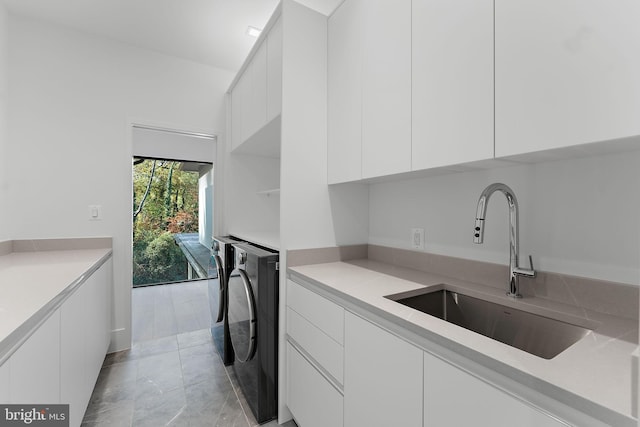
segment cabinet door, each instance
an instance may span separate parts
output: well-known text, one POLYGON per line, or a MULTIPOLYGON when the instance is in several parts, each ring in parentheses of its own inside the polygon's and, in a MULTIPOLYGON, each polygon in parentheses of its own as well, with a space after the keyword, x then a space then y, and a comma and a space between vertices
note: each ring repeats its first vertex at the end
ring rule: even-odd
POLYGON ((345 0, 329 19, 328 24, 328 180, 329 184, 359 180, 362 176, 362 18, 363 0, 345 0))
POLYGON ((232 91, 231 96, 231 127, 232 149, 234 149, 241 145, 247 137, 246 126, 248 117, 246 109, 248 93, 248 80, 245 74, 242 74, 232 91))
POLYGON ((377 427, 400 426, 407 427, 422 426, 423 384, 423 351, 369 322, 359 317, 347 312, 345 318, 344 422, 346 427, 377 427))
POLYGON ((288 392, 287 404, 295 419, 300 427, 341 427, 343 423, 343 397, 297 350, 287 343, 287 372, 288 392))
POLYGON ((363 71, 362 76, 362 177, 367 178, 411 171, 411 0, 390 1, 386 0, 366 0, 366 6, 362 8, 363 71))
POLYGON ((90 309, 86 318, 87 328, 92 331, 87 337, 87 355, 88 373, 87 378, 89 390, 93 390, 96 381, 101 368, 110 343, 111 327, 111 306, 112 260, 108 260, 105 264, 98 269, 89 279, 85 284, 87 287, 87 305, 90 309))
POLYGON ((0 366, 0 403, 5 403, 10 402, 10 359, 0 366))
POLYGON ((53 404, 60 403, 60 313, 57 309, 11 357, 10 381, 11 403, 19 404, 30 403, 53 404))
POLYGON ((511 427, 515 425, 526 427, 558 427, 567 425, 541 412, 481 380, 425 352, 424 359, 424 427, 454 427, 470 425, 501 427, 511 427))
POLYGON ((270 30, 267 37, 267 100, 266 123, 280 115, 282 107, 282 66, 283 62, 282 49, 282 21, 280 17, 270 30))
POLYGON ((95 332, 91 323, 88 318, 95 308, 89 306, 89 287, 93 279, 92 275, 65 301, 60 310, 60 402, 70 405, 70 426, 80 426, 92 389, 87 380, 89 376, 88 362, 88 340, 95 332))
POLYGON ((412 5, 412 170, 418 170, 493 158, 494 143, 493 138, 493 0, 413 0, 412 5))
POLYGON ((495 22, 496 124, 495 147, 497 157, 505 156, 607 140, 640 134, 640 45, 640 2, 633 0, 621 0, 613 2, 598 0, 495 0, 495 22))
POLYGON ((249 93, 249 107, 250 120, 248 128, 248 133, 247 137, 251 136, 266 124, 267 112, 267 44, 264 40, 259 47, 251 61, 251 65, 249 69, 251 82, 251 87, 249 93))

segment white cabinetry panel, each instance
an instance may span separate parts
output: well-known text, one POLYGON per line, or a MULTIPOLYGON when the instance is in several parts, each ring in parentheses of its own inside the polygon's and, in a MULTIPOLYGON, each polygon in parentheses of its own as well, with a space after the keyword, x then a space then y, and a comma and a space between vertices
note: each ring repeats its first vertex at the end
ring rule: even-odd
POLYGON ((65 301, 60 310, 60 402, 70 404, 70 426, 80 426, 109 344, 110 326, 110 306, 111 260, 109 260, 93 274, 65 301))
POLYGON ((89 290, 88 285, 93 281, 93 277, 89 277, 85 283, 70 296, 60 309, 61 319, 60 345, 61 351, 60 378, 60 388, 61 402, 70 405, 70 425, 75 426, 80 424, 92 390, 89 386, 88 379, 90 375, 88 360, 89 349, 87 343, 88 336, 93 330, 88 321, 88 313, 94 309, 89 304, 89 290))
POLYGON ((10 382, 11 403, 21 404, 29 403, 55 404, 60 402, 60 311, 56 310, 11 357, 10 382))
POLYGON ((412 0, 412 170, 419 170, 493 158, 494 153, 493 126, 493 0, 412 0))
POLYGON ((496 0, 495 5, 495 27, 496 118, 495 153, 499 157, 626 137, 640 134, 640 45, 640 2, 633 0, 610 2, 598 0, 496 0))
POLYGON ((261 44, 253 57, 249 68, 250 72, 251 85, 249 99, 250 101, 248 107, 250 118, 247 131, 247 138, 251 136, 266 124, 267 112, 267 43, 265 39, 261 44))
POLYGON ((359 180, 362 176, 362 23, 361 18, 364 0, 347 0, 341 4, 328 20, 328 180, 329 184, 359 180))
POLYGON ((477 425, 497 427, 511 427, 515 425, 526 427, 559 427, 567 425, 534 408, 477 378, 425 352, 424 357, 424 427, 452 427, 477 425))
POLYGON ((385 427, 392 426, 415 427, 422 426, 423 386, 423 351, 373 324, 346 311, 345 316, 345 365, 344 398, 344 422, 346 427, 385 427))
POLYGON ((266 121, 268 122, 280 115, 282 107, 282 68, 283 64, 282 45, 282 20, 280 17, 269 31, 267 38, 267 102, 266 121))
POLYGON ((410 171, 411 167, 411 0, 388 1, 384 0, 366 0, 366 7, 362 8, 363 45, 362 84, 362 178, 369 178, 410 171))
POLYGON ((342 344, 344 339, 344 309, 338 305, 292 281, 288 279, 287 284, 287 305, 299 313, 326 334, 340 344, 342 344))
POLYGON ((246 70, 243 75, 241 75, 234 88, 231 95, 231 109, 232 145, 232 149, 235 149, 241 145, 248 136, 249 113, 248 109, 249 99, 249 78, 246 70))
POLYGON ((292 309, 287 307, 287 332, 292 339, 299 345, 314 359, 332 376, 339 382, 343 383, 343 347, 292 309))
POLYGON ((343 396, 311 365, 302 356, 291 344, 287 343, 287 357, 288 405, 299 427, 341 427, 343 423, 343 396))

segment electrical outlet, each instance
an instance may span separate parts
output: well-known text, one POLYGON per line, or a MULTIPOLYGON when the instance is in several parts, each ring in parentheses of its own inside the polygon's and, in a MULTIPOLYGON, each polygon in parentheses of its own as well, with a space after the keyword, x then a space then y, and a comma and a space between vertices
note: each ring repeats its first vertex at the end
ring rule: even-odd
POLYGON ((411 247, 415 249, 420 249, 424 250, 425 247, 424 242, 424 229, 422 228, 412 228, 411 231, 411 247))

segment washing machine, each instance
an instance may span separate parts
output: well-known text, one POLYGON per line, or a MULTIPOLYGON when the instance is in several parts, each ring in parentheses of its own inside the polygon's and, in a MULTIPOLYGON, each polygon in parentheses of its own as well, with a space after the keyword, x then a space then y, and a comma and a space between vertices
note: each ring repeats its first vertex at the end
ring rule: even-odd
POLYGON ((229 275, 234 268, 234 249, 233 244, 242 243, 242 240, 231 236, 215 236, 213 239, 210 261, 214 265, 217 272, 217 278, 210 278, 208 282, 208 295, 211 314, 211 333, 215 347, 226 366, 233 364, 234 356, 229 334, 229 328, 227 316, 227 287, 229 275))
POLYGON ((279 253, 249 244, 235 244, 235 267, 228 281, 228 317, 230 338, 235 356, 233 369, 247 401, 257 421, 262 424, 277 417, 278 331, 279 253))

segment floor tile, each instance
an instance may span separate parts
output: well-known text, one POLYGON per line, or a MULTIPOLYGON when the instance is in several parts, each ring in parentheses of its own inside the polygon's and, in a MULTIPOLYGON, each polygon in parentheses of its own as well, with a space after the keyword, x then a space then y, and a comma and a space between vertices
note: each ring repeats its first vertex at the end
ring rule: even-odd
POLYGON ((170 352, 144 358, 138 360, 138 374, 136 384, 136 400, 148 398, 154 396, 160 396, 176 389, 183 389, 184 386, 179 355, 177 351, 170 352))
POLYGON ((133 400, 129 400, 116 403, 105 407, 99 411, 96 411, 86 414, 81 425, 83 427, 127 427, 132 426, 133 413, 135 404, 133 400))
POLYGON ((190 332, 182 333, 177 336, 178 346, 180 349, 202 345, 211 344, 213 341, 210 330, 208 329, 202 329, 190 332))
POLYGON ((131 348, 129 357, 133 359, 137 359, 145 357, 164 353, 177 350, 178 348, 177 336, 173 335, 152 340, 135 343, 131 348))
POLYGON ((183 377, 185 386, 196 384, 200 382, 207 381, 219 382, 224 381, 229 382, 222 362, 219 356, 215 352, 213 345, 202 345, 204 346, 191 347, 180 350, 180 355, 182 366, 183 377))
MULTIPOLYGON (((214 346, 210 333, 210 316, 207 294, 207 281, 146 287, 133 289, 133 324, 139 329, 134 336, 134 344, 130 350, 110 354, 106 357, 82 425, 87 427, 92 426, 126 427, 130 426, 253 427, 258 425, 238 385, 231 367, 225 368, 214 346)), ((262 425, 269 427, 278 426, 276 421, 262 425)), ((284 426, 296 427, 292 421, 284 426)))
POLYGON ((135 403, 135 407, 133 415, 133 426, 139 427, 178 426, 189 426, 188 415, 186 412, 186 402, 185 393, 183 387, 160 395, 147 398, 137 399, 135 403))

